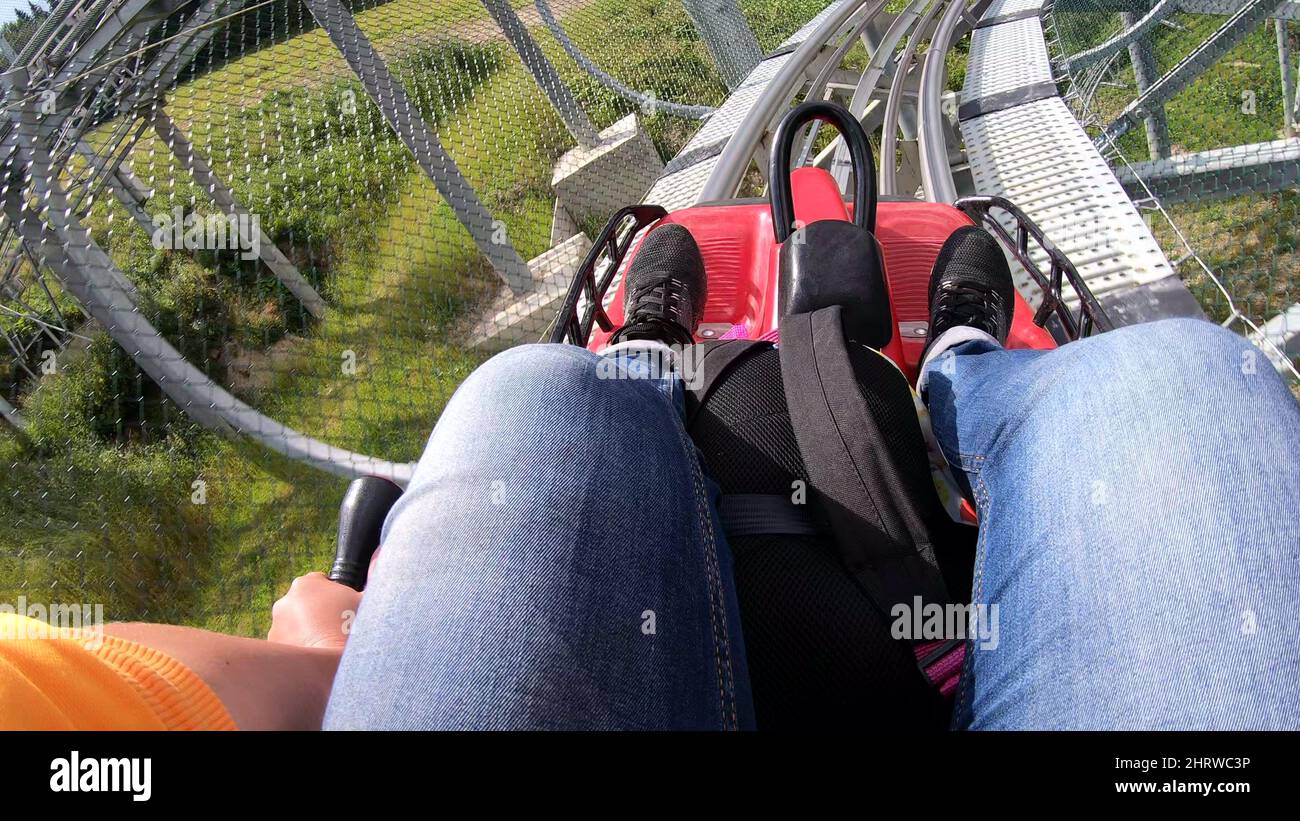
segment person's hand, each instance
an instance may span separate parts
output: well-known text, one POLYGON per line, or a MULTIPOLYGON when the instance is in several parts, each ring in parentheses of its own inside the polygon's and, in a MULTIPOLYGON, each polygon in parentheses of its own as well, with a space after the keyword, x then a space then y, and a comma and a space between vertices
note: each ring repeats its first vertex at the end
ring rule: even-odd
POLYGON ((362 597, 362 593, 327 578, 324 573, 314 572, 295 579, 285 595, 274 603, 272 610, 272 625, 267 637, 269 641, 307 647, 343 649, 362 597))

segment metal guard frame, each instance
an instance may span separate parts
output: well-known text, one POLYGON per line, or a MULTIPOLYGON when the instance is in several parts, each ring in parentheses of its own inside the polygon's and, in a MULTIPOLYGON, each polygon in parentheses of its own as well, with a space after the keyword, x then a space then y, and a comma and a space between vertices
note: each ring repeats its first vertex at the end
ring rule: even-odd
POLYGON ((1043 291, 1043 299, 1032 320, 1042 328, 1054 316, 1059 323, 1060 329, 1068 341, 1111 330, 1114 325, 1073 264, 1044 234, 1028 216, 1009 200, 998 196, 974 196, 958 199, 953 205, 965 213, 977 224, 982 224, 994 234, 1043 291), (1045 275, 1029 256, 1029 241, 1032 237, 1051 262, 1050 271, 1045 275), (1067 281, 1078 297, 1079 305, 1077 312, 1072 312, 1062 298, 1062 288, 1067 281), (1012 217, 1016 224, 1016 236, 1012 236, 991 213, 994 209, 1002 211, 1012 217))
MULTIPOLYGON (((1070 341, 1113 329, 1114 325, 1073 264, 1025 213, 1006 198, 995 196, 975 196, 958 199, 953 205, 990 230, 1043 291, 1043 299, 1032 320, 1042 328, 1054 317, 1065 340, 1070 341), (1046 275, 1028 254, 1031 237, 1050 260, 1050 270, 1046 275), (1005 212, 1016 222, 1016 233, 1014 238, 992 214, 994 210, 1005 212), (1080 301, 1077 311, 1072 311, 1062 298, 1063 287, 1067 282, 1080 301)), ((548 340, 552 343, 566 343, 584 347, 588 344, 592 328, 597 325, 604 331, 613 330, 613 325, 604 308, 604 298, 636 236, 644 229, 668 215, 664 207, 649 205, 636 205, 620 209, 607 223, 576 273, 560 309, 548 340), (579 307, 584 297, 589 301, 585 311, 580 317, 579 307), (596 271, 603 263, 604 272, 597 281, 596 271)))
POLYGON ((577 271, 559 311, 548 341, 552 343, 567 343, 586 348, 593 325, 598 324, 603 331, 613 330, 613 324, 606 313, 603 300, 636 236, 645 228, 659 221, 669 213, 663 207, 655 205, 633 205, 619 210, 608 221, 577 271), (589 302, 584 316, 579 317, 579 306, 584 295, 589 302), (603 261, 605 265, 604 272, 597 282, 596 271, 603 261), (624 226, 630 218, 632 224, 624 226))

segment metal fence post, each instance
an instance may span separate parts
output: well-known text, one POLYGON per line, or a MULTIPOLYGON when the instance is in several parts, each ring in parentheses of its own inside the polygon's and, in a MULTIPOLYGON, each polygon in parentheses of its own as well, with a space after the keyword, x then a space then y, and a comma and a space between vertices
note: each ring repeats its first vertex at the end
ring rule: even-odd
POLYGON ((340 51, 390 126, 412 154, 466 229, 479 249, 513 293, 523 293, 532 290, 535 277, 511 243, 500 238, 500 224, 482 202, 411 100, 340 0, 305 0, 310 13, 340 51))
POLYGON ((687 10, 729 89, 733 90, 738 87, 763 58, 762 50, 746 19, 734 0, 682 0, 687 10))
POLYGON ((590 148, 599 144, 599 136, 595 128, 566 84, 538 46, 516 14, 509 0, 481 0, 483 4, 552 104, 579 145, 590 148))
POLYGON ((1286 20, 1279 18, 1275 22, 1282 88, 1282 100, 1285 137, 1290 138, 1294 137, 1296 133, 1295 129, 1293 85, 1293 70, 1289 38, 1288 24, 1286 20))
MULTIPOLYGON (((1128 49, 1134 73, 1138 94, 1144 93, 1159 76, 1151 42, 1149 38, 1142 36, 1130 43, 1128 49)), ((1152 160, 1165 158, 1170 155, 1170 143, 1167 118, 1163 105, 1157 107, 1144 118, 1144 122, 1150 156, 1152 160)), ((1125 12, 1120 15, 1124 28, 1131 29, 1139 19, 1139 15, 1132 12, 1125 12)))

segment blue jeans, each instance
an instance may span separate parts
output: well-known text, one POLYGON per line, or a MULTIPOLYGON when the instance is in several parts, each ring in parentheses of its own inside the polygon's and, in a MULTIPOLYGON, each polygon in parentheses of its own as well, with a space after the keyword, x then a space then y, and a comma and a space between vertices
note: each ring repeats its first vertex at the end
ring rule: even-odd
MULTIPOLYGON (((1179 727, 1296 726, 1300 711, 1300 642, 1294 614, 1300 602, 1300 457, 1300 410, 1262 354, 1253 373, 1242 373, 1252 351, 1241 339, 1208 323, 1164 322, 1117 331, 1051 352, 1006 351, 970 342, 930 369, 931 418, 943 449, 969 478, 982 513, 975 600, 1000 605, 997 649, 970 648, 955 720, 960 727, 1179 727)), ((387 520, 382 555, 345 652, 326 716, 326 728, 749 728, 754 721, 730 562, 707 483, 682 424, 675 380, 608 378, 609 362, 573 347, 524 346, 494 357, 465 382, 438 423, 409 490, 387 520)))
POLYGON ((928 403, 935 434, 946 456, 969 480, 981 519, 973 595, 975 603, 998 604, 1000 640, 995 650, 969 644, 953 723, 962 728, 1296 728, 1300 721, 1300 407, 1265 357, 1240 337, 1204 321, 1168 320, 1127 327, 1048 352, 1000 350, 994 343, 967 342, 928 366, 928 403))
POLYGON ((604 359, 570 345, 528 345, 503 352, 481 367, 459 388, 434 430, 409 488, 387 518, 376 575, 368 586, 334 684, 325 723, 327 728, 472 729, 734 729, 754 726, 731 560, 715 514, 716 487, 706 481, 682 420, 682 395, 677 378, 642 368, 639 359, 604 359))

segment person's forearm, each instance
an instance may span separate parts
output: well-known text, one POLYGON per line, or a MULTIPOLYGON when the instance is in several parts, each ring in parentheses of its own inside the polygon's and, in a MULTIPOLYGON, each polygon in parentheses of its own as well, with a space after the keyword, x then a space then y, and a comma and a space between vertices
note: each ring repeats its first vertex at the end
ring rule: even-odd
POLYGON ((152 648, 168 655, 185 665, 208 685, 225 706, 239 729, 320 729, 331 686, 341 654, 340 650, 299 647, 256 639, 235 637, 194 628, 169 625, 138 623, 114 623, 105 626, 105 633, 152 648))

